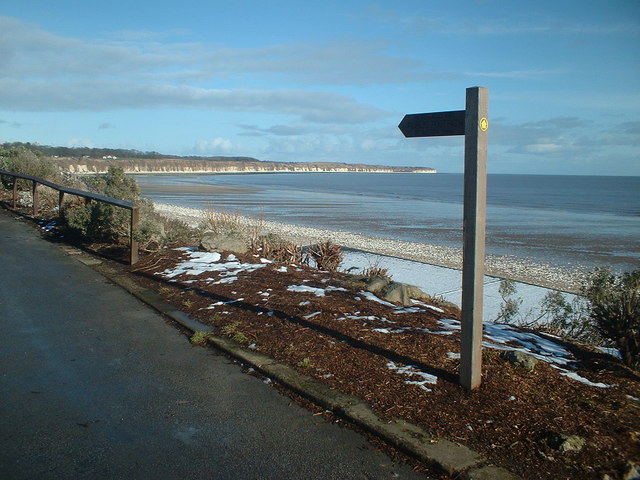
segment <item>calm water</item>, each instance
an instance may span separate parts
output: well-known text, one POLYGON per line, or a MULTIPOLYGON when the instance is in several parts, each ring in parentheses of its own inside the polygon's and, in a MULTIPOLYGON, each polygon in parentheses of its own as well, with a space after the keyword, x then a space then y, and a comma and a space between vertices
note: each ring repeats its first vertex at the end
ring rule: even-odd
MULTIPOLYGON (((198 208, 214 206, 248 215, 263 215, 266 219, 308 226, 357 232, 377 236, 424 243, 460 247, 462 240, 462 222, 463 176, 459 174, 395 174, 305 173, 298 174, 190 175, 152 175, 136 176, 144 195, 156 201, 198 208), (238 187, 218 194, 201 191, 211 185, 238 187), (186 192, 176 193, 175 186, 188 187, 186 192)), ((510 255, 556 265, 592 268, 609 264, 617 270, 640 268, 640 177, 543 176, 521 175, 488 175, 487 252, 495 254, 510 255)))

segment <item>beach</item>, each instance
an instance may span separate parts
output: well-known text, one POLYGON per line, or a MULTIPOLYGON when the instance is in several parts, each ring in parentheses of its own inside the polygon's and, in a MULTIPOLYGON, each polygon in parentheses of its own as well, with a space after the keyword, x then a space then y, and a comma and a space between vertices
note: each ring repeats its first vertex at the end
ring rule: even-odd
MULTIPOLYGON (((462 248, 396 240, 343 231, 316 228, 247 217, 239 217, 248 225, 258 225, 265 233, 271 233, 300 245, 306 245, 329 240, 345 248, 363 251, 384 256, 416 261, 421 263, 460 270, 462 266, 462 248)), ((510 279, 519 282, 572 293, 577 293, 586 274, 583 270, 562 267, 541 263, 509 255, 487 255, 485 261, 486 274, 495 277, 510 279)), ((167 217, 178 219, 192 226, 196 226, 205 220, 206 210, 155 202, 154 204, 157 212, 167 217)))

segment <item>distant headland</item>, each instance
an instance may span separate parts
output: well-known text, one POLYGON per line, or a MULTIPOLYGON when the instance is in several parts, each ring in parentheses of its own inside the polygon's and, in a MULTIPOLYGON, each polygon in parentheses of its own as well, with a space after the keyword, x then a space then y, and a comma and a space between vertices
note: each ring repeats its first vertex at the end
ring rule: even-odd
POLYGON ((66 171, 74 173, 105 173, 110 165, 120 166, 125 172, 134 174, 157 173, 177 174, 182 173, 220 173, 321 172, 395 173, 436 173, 435 169, 427 167, 389 166, 332 162, 285 162, 263 161, 252 157, 222 156, 201 157, 197 156, 174 156, 153 152, 143 152, 136 150, 80 147, 55 147, 26 143, 4 143, 3 148, 25 147, 46 157, 66 171))

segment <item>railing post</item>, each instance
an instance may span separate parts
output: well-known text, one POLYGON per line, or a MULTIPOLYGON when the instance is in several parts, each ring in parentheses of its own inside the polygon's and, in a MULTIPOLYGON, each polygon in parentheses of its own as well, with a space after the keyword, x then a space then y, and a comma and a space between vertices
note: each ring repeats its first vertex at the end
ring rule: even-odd
POLYGON ((16 209, 17 205, 17 184, 18 180, 17 176, 13 176, 13 189, 12 208, 15 209, 16 209))
POLYGON ((61 219, 62 217, 62 207, 64 199, 65 193, 64 191, 60 190, 58 193, 58 215, 61 219))
POLYGON ((139 207, 134 205, 131 209, 130 236, 130 264, 132 265, 138 262, 138 249, 139 247, 137 237, 139 228, 139 207))
POLYGON ((33 180, 32 194, 33 212, 33 216, 36 217, 38 213, 39 207, 39 195, 37 187, 38 187, 38 182, 34 181, 33 180))

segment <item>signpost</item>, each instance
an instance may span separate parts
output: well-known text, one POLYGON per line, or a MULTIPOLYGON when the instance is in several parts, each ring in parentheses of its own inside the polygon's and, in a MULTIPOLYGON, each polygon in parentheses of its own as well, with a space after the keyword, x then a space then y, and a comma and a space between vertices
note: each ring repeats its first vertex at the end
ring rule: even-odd
POLYGON ((471 391, 478 388, 481 382, 482 359, 481 355, 483 290, 485 246, 486 202, 486 170, 488 119, 488 90, 483 87, 466 88, 466 109, 461 111, 415 114, 406 115, 398 126, 406 137, 425 137, 465 135, 464 170, 463 254, 462 289, 461 361, 460 370, 460 384, 471 391))

